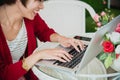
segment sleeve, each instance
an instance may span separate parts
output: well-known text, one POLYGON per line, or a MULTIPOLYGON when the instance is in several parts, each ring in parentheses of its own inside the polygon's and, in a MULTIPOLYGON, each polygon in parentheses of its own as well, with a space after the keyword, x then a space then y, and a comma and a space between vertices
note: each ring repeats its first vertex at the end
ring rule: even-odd
POLYGON ((21 60, 13 64, 12 61, 9 49, 8 50, 7 44, 5 44, 6 41, 4 37, 2 31, 1 33, 1 28, 0 31, 0 80, 18 80, 18 78, 22 76, 28 72, 22 68, 22 61, 21 60))
POLYGON ((38 38, 39 40, 44 41, 50 41, 50 35, 56 32, 51 28, 49 28, 47 24, 45 22, 39 15, 38 13, 35 17, 34 22, 35 26, 34 27, 35 34, 38 38))
POLYGON ((26 71, 21 67, 22 65, 22 61, 20 61, 14 64, 8 64, 3 61, 2 62, 0 58, 0 80, 16 80, 22 76, 26 73, 28 72, 26 71))

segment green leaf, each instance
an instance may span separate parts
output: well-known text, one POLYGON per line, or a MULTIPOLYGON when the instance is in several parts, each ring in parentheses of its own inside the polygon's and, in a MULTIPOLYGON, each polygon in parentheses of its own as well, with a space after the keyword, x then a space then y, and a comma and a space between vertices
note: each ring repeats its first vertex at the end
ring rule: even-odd
POLYGON ((112 54, 111 52, 111 56, 114 60, 116 57, 116 55, 114 51, 112 54))
POLYGON ((108 16, 110 15, 106 15, 104 16, 103 17, 103 21, 107 21, 108 23, 108 16))
POLYGON ((107 19, 106 21, 105 19, 103 22, 102 20, 102 25, 104 25, 108 23, 107 19))
POLYGON ((104 64, 106 68, 106 69, 110 67, 112 65, 113 59, 110 54, 109 54, 107 58, 105 59, 104 64))
POLYGON ((103 38, 105 39, 103 40, 109 40, 111 39, 107 37, 108 33, 109 32, 106 32, 103 38))
POLYGON ((103 54, 98 58, 101 60, 105 60, 108 56, 109 55, 105 53, 103 54))

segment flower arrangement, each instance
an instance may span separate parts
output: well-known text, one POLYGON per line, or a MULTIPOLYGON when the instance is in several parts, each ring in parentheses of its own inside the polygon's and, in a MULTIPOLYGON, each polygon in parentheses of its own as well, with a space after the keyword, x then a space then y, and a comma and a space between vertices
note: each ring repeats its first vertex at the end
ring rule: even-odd
POLYGON ((111 10, 107 9, 106 8, 104 12, 103 10, 100 14, 101 15, 97 14, 94 16, 94 20, 96 24, 95 30, 96 29, 97 30, 102 26, 106 24, 111 21, 114 17, 114 16, 115 15, 111 14, 111 10))
MULTIPOLYGON (((98 57, 104 64, 106 68, 108 68, 113 64, 114 60, 115 60, 119 59, 120 62, 120 24, 119 22, 116 27, 115 31, 111 32, 112 33, 107 33, 104 35, 103 40, 101 44, 103 48, 103 49, 99 55, 98 56, 98 57)), ((119 67, 120 69, 120 66, 119 67)))

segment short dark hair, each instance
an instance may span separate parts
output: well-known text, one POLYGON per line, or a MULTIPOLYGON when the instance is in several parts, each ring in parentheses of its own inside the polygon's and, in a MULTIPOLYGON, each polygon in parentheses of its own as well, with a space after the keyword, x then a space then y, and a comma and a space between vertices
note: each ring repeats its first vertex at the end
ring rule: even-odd
MULTIPOLYGON (((3 4, 11 5, 15 3, 17 1, 15 0, 0 0, 0 6, 5 5, 3 4)), ((25 7, 27 0, 20 0, 25 7)))
POLYGON ((25 6, 26 6, 27 0, 21 0, 22 4, 25 6))

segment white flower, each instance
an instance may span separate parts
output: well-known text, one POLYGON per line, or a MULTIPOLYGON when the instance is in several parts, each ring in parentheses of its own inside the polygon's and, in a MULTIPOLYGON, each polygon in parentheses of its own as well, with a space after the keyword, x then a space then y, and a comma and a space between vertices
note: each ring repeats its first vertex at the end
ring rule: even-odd
POLYGON ((110 36, 110 40, 115 44, 116 44, 120 43, 120 33, 116 32, 112 32, 112 34, 110 36))
POLYGON ((115 48, 115 52, 116 54, 120 54, 120 45, 117 45, 116 50, 115 48))
POLYGON ((120 72, 120 56, 119 58, 114 60, 112 65, 111 66, 113 69, 119 72, 120 72))

